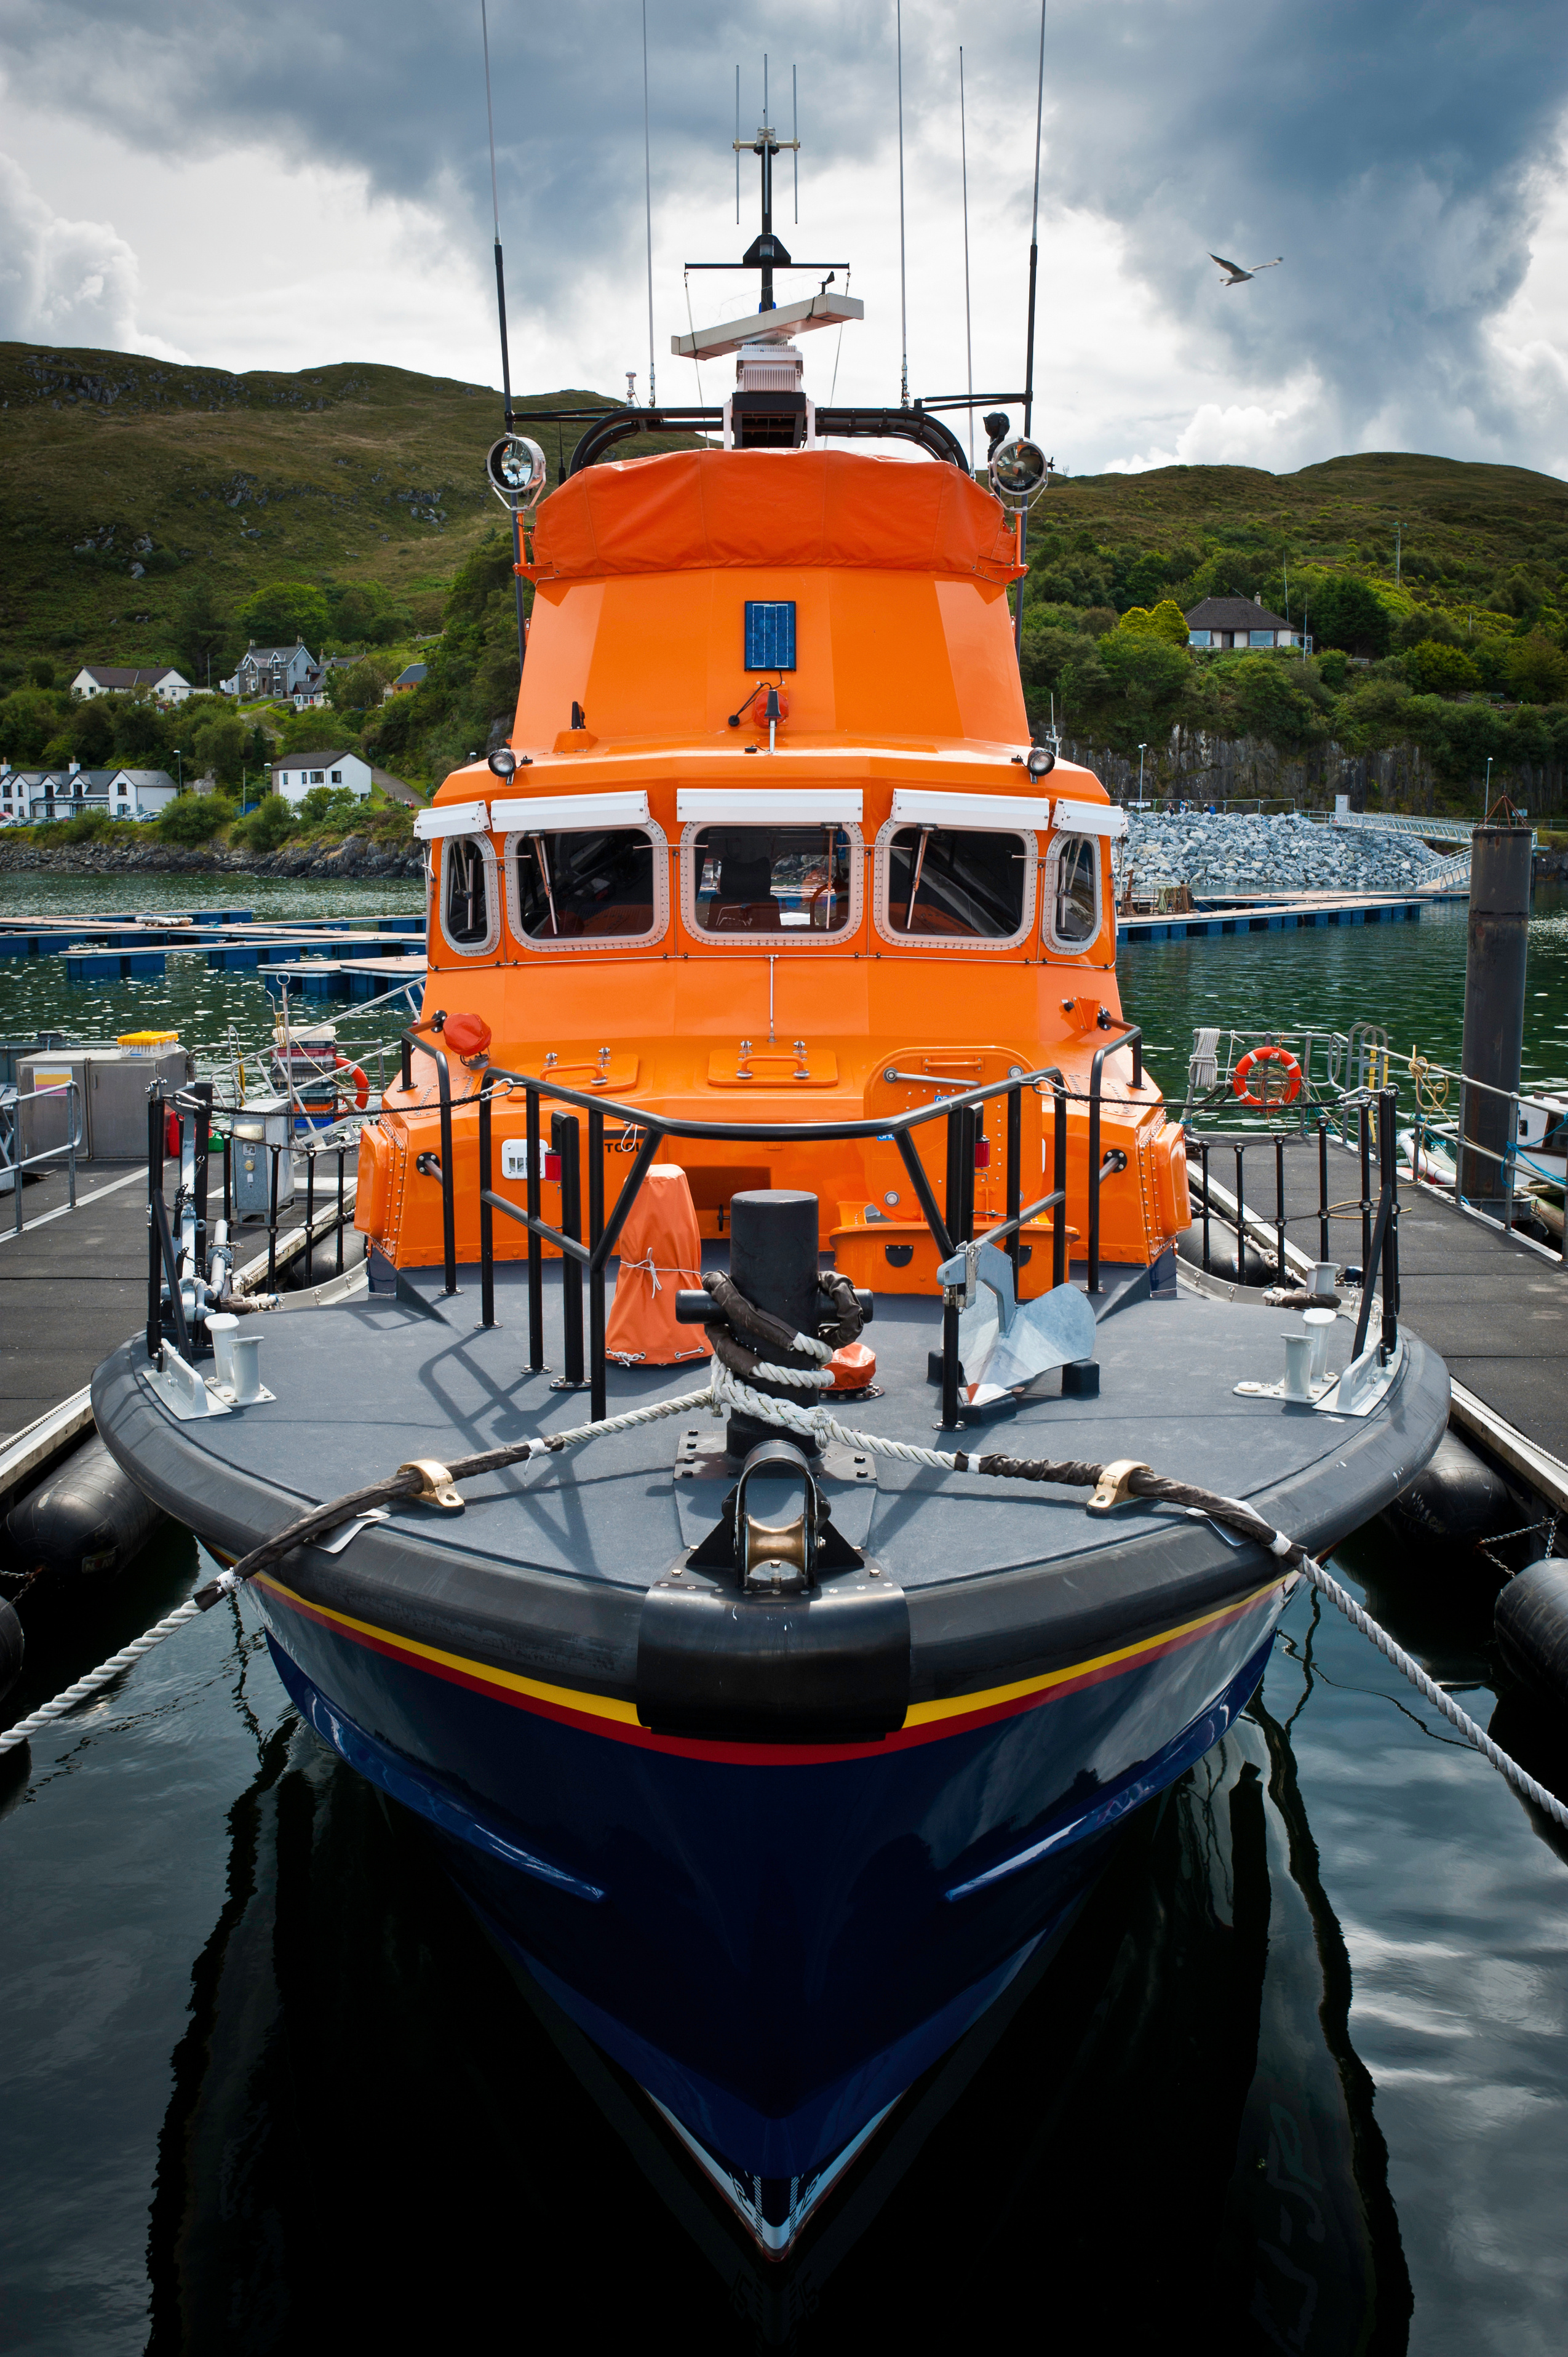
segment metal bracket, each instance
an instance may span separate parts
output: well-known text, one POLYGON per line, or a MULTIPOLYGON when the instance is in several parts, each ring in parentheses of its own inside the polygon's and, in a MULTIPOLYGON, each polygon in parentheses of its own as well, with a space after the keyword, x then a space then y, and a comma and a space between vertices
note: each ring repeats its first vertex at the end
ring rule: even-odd
POLYGON ((421 1477, 423 1486, 410 1502, 435 1505, 447 1512, 462 1511, 465 1501, 453 1485, 453 1478, 448 1468, 436 1460, 411 1460, 397 1468, 398 1474, 415 1473, 421 1477))
POLYGON ((1139 1460, 1115 1460, 1104 1467, 1092 1496, 1087 1502, 1087 1512, 1096 1515, 1107 1515, 1114 1507, 1132 1499, 1134 1494, 1131 1487, 1132 1477, 1138 1472, 1147 1472, 1150 1469, 1139 1460))
POLYGON ((214 1383, 209 1384, 198 1369, 183 1360, 171 1343, 164 1343, 162 1368, 145 1366, 138 1371, 144 1381, 177 1419, 185 1423, 232 1412, 214 1383))

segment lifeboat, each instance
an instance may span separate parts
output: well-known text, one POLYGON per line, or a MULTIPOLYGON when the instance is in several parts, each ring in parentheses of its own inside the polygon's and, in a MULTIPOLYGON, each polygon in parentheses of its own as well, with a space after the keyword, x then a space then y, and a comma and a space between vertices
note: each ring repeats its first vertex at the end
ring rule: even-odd
MULTIPOLYGON (((1255 1691, 1294 1582, 1269 1547, 1195 1509, 1140 1497, 1125 1475, 1151 1465, 1322 1550, 1393 1500, 1444 1429, 1447 1375, 1394 1314, 1281 1353, 1277 1317, 1188 1289, 1174 1248, 1189 1218, 1184 1146, 1121 1005, 1111 858, 1124 820, 1094 774, 1030 739, 1007 596, 1021 569, 1016 515, 921 412, 883 413, 876 428, 924 446, 905 461, 825 436, 829 413, 761 404, 748 345, 717 446, 617 463, 610 418, 526 516, 520 561, 534 590, 525 669, 508 743, 449 776, 418 822, 427 856, 429 982, 358 1166, 369 1295, 260 1327, 259 1380, 219 1393, 169 1302, 95 1379, 97 1427, 143 1490, 230 1558, 397 1467, 417 1491, 295 1549, 252 1581, 279 1674, 303 1717, 353 1769, 425 1822, 497 1946, 647 2095, 657 2121, 770 2257, 788 2251, 914 2084, 1066 1931, 1125 1822, 1214 1745, 1255 1691)), ((792 384, 799 353, 779 334, 761 357, 792 384)))

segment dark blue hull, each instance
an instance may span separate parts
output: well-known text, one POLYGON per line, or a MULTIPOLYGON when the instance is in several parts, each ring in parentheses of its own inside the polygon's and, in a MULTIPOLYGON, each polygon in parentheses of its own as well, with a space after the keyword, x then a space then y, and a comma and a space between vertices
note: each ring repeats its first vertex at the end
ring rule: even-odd
POLYGON ((351 1766, 434 1824, 458 1883, 495 1934, 572 2018, 712 2154, 748 2178, 798 2185, 823 2169, 961 2037, 1069 1913, 1104 1861, 1121 1821, 1208 1749, 1250 1697, 1261 1677, 1285 1590, 1273 1583, 1222 1611, 1101 1659, 940 1706, 886 1741, 832 1748, 747 1746, 658 1738, 599 1697, 526 1685, 320 1609, 270 1581, 263 1592, 276 1663, 295 1704, 351 1766))

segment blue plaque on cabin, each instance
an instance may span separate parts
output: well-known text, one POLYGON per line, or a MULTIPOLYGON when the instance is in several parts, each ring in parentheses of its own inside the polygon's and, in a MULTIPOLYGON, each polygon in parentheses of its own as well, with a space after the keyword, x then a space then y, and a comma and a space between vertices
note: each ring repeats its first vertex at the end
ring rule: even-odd
POLYGON ((792 600, 745 601, 745 667, 751 672, 779 670, 791 672, 795 667, 796 602, 792 600))

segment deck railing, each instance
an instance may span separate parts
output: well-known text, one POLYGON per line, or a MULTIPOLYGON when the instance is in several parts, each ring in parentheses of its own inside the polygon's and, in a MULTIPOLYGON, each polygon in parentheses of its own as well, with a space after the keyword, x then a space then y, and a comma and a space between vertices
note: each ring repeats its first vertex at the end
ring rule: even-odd
POLYGON ((1316 1132, 1317 1200, 1312 1209, 1289 1212, 1286 1207, 1285 1136, 1188 1136, 1189 1166, 1195 1151, 1198 1262, 1205 1274, 1212 1274, 1215 1228, 1234 1237, 1236 1282, 1245 1284, 1249 1239, 1273 1228, 1276 1284, 1288 1287, 1292 1281, 1286 1249, 1286 1230, 1291 1224, 1316 1227, 1316 1263, 1348 1265, 1360 1288, 1361 1303, 1354 1356, 1364 1347, 1369 1306, 1380 1280, 1382 1294, 1381 1343, 1390 1351, 1397 1339, 1399 1301, 1398 1236, 1399 1194, 1397 1091, 1388 1088, 1347 1099, 1337 1110, 1343 1129, 1355 1123, 1359 1196, 1344 1201, 1331 1198, 1328 1148, 1334 1127, 1326 1109, 1319 1113, 1316 1132), (1360 1250, 1359 1265, 1331 1251, 1333 1221, 1359 1216, 1360 1250), (1255 1172, 1259 1159, 1272 1159, 1274 1205, 1272 1218, 1262 1208, 1262 1190, 1248 1196, 1247 1158, 1251 1153, 1255 1172), (1224 1153, 1234 1157, 1234 1189, 1225 1189, 1213 1175, 1213 1160, 1224 1153))
POLYGON ((11 1087, 0 1088, 0 1178, 9 1175, 13 1197, 14 1233, 24 1229, 24 1178, 27 1170, 65 1158, 68 1182, 68 1209, 76 1209, 76 1157, 84 1141, 84 1114, 80 1082, 69 1076, 64 1082, 23 1093, 11 1087), (23 1109, 51 1100, 63 1100, 66 1110, 68 1135, 61 1143, 39 1148, 29 1154, 23 1152, 23 1109))
MULTIPOLYGON (((149 1358, 157 1361, 165 1339, 171 1340, 188 1364, 211 1352, 205 1324, 232 1272, 227 1265, 218 1285, 212 1283, 212 1256, 220 1240, 231 1257, 236 1235, 232 1161, 237 1123, 246 1119, 245 1106, 217 1103, 212 1082, 199 1082, 171 1093, 159 1082, 148 1096, 148 1199, 149 1246, 146 1340, 149 1358), (180 1125, 178 1173, 172 1211, 166 1199, 166 1120, 171 1112, 180 1125), (221 1140, 222 1228, 218 1239, 209 1215, 212 1177, 211 1140, 221 1140)), ((308 1260, 319 1240, 317 1207, 317 1159, 335 1160, 337 1187, 329 1221, 336 1239, 335 1275, 345 1272, 345 1233, 352 1220, 353 1207, 347 1200, 348 1129, 361 1125, 365 1117, 343 1116, 335 1134, 274 1143, 257 1138, 242 1142, 268 1156, 266 1289, 276 1286, 280 1220, 280 1168, 283 1156, 306 1162, 304 1249, 308 1260)))
MULTIPOLYGON (((605 1272, 646 1173, 666 1141, 804 1146, 873 1139, 896 1145, 943 1265, 968 1245, 989 1241, 1006 1251, 1017 1267, 1021 1229, 1048 1211, 1052 1214, 1052 1286, 1067 1283, 1067 1110, 1069 1101, 1088 1103, 1087 1290, 1099 1293, 1101 1271, 1100 1189, 1126 1161, 1120 1150, 1100 1155, 1104 1065, 1111 1053, 1130 1049, 1134 1088, 1143 1082, 1142 1032, 1128 1026, 1104 1040, 1092 1058, 1089 1090, 1070 1092, 1059 1066, 1014 1071, 997 1082, 939 1097, 930 1106, 869 1119, 821 1122, 722 1122, 668 1116, 566 1087, 558 1080, 488 1064, 480 1071, 478 1095, 481 1326, 494 1325, 494 1215, 497 1211, 528 1229, 529 1365, 536 1372, 544 1367, 542 1254, 547 1243, 563 1256, 564 1388, 588 1387, 595 1420, 606 1415, 605 1272), (983 1107, 1006 1100, 1006 1208, 1004 1219, 975 1232, 975 1148, 983 1107), (493 1100, 519 1090, 526 1094, 526 1208, 521 1209, 493 1189, 493 1100), (1026 1206, 1022 1203, 1022 1094, 1028 1088, 1053 1100, 1052 1189, 1026 1206), (560 1157, 561 1226, 553 1228, 542 1218, 542 1103, 548 1098, 551 1113, 551 1150, 560 1157), (940 1207, 913 1138, 915 1132, 939 1120, 946 1122, 945 1197, 940 1207), (606 1150, 631 1152, 632 1164, 607 1216, 604 1182, 606 1150), (584 1234, 581 1112, 587 1115, 587 1203, 584 1234), (587 1338, 584 1340, 584 1278, 587 1286, 587 1338)), ((411 1089, 415 1052, 433 1061, 437 1079, 445 1293, 457 1292, 452 1084, 446 1050, 420 1033, 441 1029, 440 1014, 403 1036, 403 1082, 411 1089)), ((941 1421, 950 1429, 961 1422, 958 1335, 963 1287, 943 1286, 941 1421)), ((935 1075, 893 1075, 940 1091, 935 1075)))

